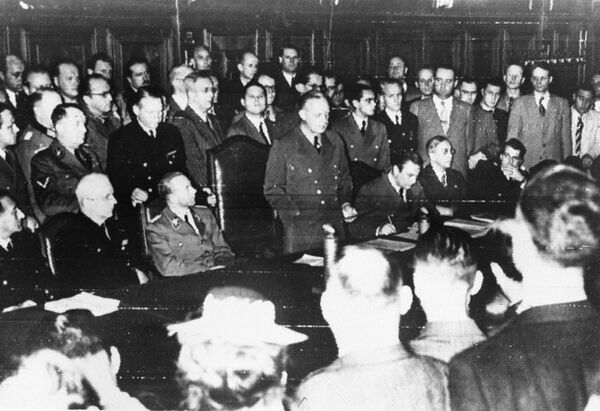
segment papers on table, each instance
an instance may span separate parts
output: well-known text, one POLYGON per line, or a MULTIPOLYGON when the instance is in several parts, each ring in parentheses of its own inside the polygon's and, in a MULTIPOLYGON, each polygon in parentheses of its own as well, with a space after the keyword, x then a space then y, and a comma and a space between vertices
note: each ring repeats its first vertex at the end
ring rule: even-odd
POLYGON ((315 256, 307 254, 303 254, 302 257, 295 261, 293 262, 299 264, 304 264, 315 267, 323 267, 324 265, 324 259, 323 257, 315 256))
POLYGON ((360 244, 362 245, 375 248, 385 252, 401 252, 409 250, 415 247, 415 244, 403 241, 400 241, 383 238, 377 238, 360 244))
POLYGON ((476 238, 483 237, 487 232, 491 223, 487 222, 455 218, 450 220, 449 220, 444 223, 445 226, 453 227, 461 229, 467 232, 472 238, 476 238))
POLYGON ((411 231, 407 232, 395 234, 389 237, 400 239, 402 240, 417 241, 419 237, 419 233, 415 231, 415 232, 411 231))
POLYGON ((63 313, 66 311, 74 309, 86 309, 92 312, 93 316, 102 316, 117 311, 120 301, 116 299, 100 297, 86 292, 82 292, 74 296, 45 303, 44 307, 46 310, 58 313, 63 313))

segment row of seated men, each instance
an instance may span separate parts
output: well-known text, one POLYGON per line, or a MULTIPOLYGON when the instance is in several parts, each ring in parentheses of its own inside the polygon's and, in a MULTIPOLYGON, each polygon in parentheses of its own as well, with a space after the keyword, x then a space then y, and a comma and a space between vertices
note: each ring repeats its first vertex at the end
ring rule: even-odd
MULTIPOLYGON (((319 91, 324 86, 324 78, 317 70, 308 67, 294 76, 293 86, 301 99, 295 103, 296 111, 284 112, 272 105, 277 97, 273 77, 262 73, 254 83, 251 78, 242 89, 240 104, 243 108, 230 128, 229 135, 244 133, 266 145, 272 144, 265 180, 265 195, 283 222, 285 251, 292 252, 318 247, 318 233, 323 222, 340 224, 355 221, 362 226, 370 206, 357 211, 351 194, 353 182, 348 173, 348 163, 359 161, 381 172, 403 171, 405 163, 401 156, 415 148, 430 164, 422 170, 421 181, 425 195, 432 202, 443 202, 435 211, 447 214, 455 212, 455 202, 485 193, 483 188, 471 190, 475 195, 467 196, 464 182, 465 172, 485 164, 496 176, 499 168, 511 189, 510 198, 513 202, 525 176, 521 164, 536 160, 562 160, 574 145, 581 156, 584 126, 574 128, 574 140, 563 135, 571 119, 564 112, 565 100, 548 96, 550 71, 542 66, 533 68, 531 81, 535 88, 535 115, 541 123, 531 128, 530 114, 515 110, 527 95, 512 104, 507 137, 516 136, 506 141, 495 115, 502 86, 489 81, 481 92, 483 97, 478 107, 470 108, 452 97, 455 81, 454 70, 442 67, 436 70, 432 97, 420 99, 411 105, 412 114, 402 109, 402 98, 406 84, 394 79, 381 81, 382 109, 378 116, 391 122, 391 131, 373 118, 377 104, 373 85, 360 83, 348 85, 346 100, 351 112, 334 121, 329 121, 331 99, 319 91), (491 165, 505 140, 504 161, 491 165), (394 126, 413 124, 411 129, 392 136, 394 126), (488 113, 487 120, 473 121, 478 110, 488 113), (540 130, 549 131, 543 136, 537 136, 540 130), (273 123, 270 115, 280 116, 273 123)), ((84 174, 106 170, 115 191, 120 224, 131 234, 135 228, 134 205, 159 199, 158 183, 167 173, 179 171, 189 176, 192 186, 199 194, 207 184, 206 150, 223 142, 222 122, 210 113, 215 109, 216 77, 209 72, 176 66, 171 73, 173 92, 170 105, 166 105, 167 98, 149 85, 148 64, 138 60, 128 66, 129 89, 125 113, 117 118, 118 105, 113 104, 110 83, 103 75, 93 73, 85 79, 78 103, 58 103, 66 98, 66 91, 78 93, 77 67, 68 62, 58 63, 55 81, 58 92, 43 88, 33 93, 28 101, 33 117, 21 134, 15 148, 17 160, 7 153, 8 177, 18 180, 21 168, 30 194, 24 197, 23 184, 15 183, 11 193, 19 207, 40 220, 64 212, 76 212, 80 207, 75 194, 76 183, 84 174), (110 134, 107 130, 126 121, 126 112, 130 121, 110 134), (104 133, 94 133, 89 125, 104 127, 104 133)), ((577 91, 574 113, 592 113, 593 93, 583 88, 577 91)), ((256 56, 245 52, 239 66, 242 85, 246 66, 256 69, 256 56)), ((14 143, 14 128, 10 109, 4 109, 6 135, 11 138, 6 147, 14 143)), ((298 61, 293 48, 283 48, 281 59, 283 73, 288 67, 286 61, 298 61)), ((5 79, 23 64, 10 55, 6 60, 5 79)), ((388 233, 395 228, 378 225, 360 236, 388 233)), ((497 186, 485 180, 472 186, 487 188, 497 186)), ((486 174, 475 169, 473 181, 486 174)), ((588 138, 585 147, 597 147, 596 143, 588 138)), ((99 63, 110 66, 111 61, 96 60, 94 69, 99 63)), ((492 193, 494 201, 506 192, 492 193)), ((396 182, 396 193, 405 195, 396 182)), ((360 188, 355 178, 355 195, 360 188)), ((581 158, 592 157, 589 150, 581 158)), ((418 159, 411 164, 422 167, 418 159)))
MULTIPOLYGON (((479 247, 463 230, 433 225, 418 239, 413 258, 412 288, 409 274, 397 268, 390 257, 377 250, 358 245, 346 246, 332 265, 320 301, 321 311, 333 334, 339 354, 333 362, 307 375, 297 387, 286 387, 286 359, 294 360, 294 351, 285 348, 308 340, 306 335, 276 323, 275 305, 254 290, 237 287, 219 287, 210 290, 204 299, 201 316, 192 315, 189 320, 167 326, 169 333, 177 336, 177 394, 173 398, 161 397, 161 392, 138 392, 138 400, 118 388, 116 374, 121 358, 129 355, 111 344, 110 333, 100 334, 97 320, 84 311, 49 315, 30 329, 26 345, 8 348, 22 355, 13 372, 0 384, 0 403, 3 409, 27 408, 86 409, 95 405, 105 409, 268 410, 540 410, 573 411, 598 409, 600 372, 597 255, 600 250, 600 190, 595 180, 570 166, 556 165, 538 172, 523 190, 515 217, 497 223, 479 247), (484 285, 484 271, 490 271, 505 299, 511 302, 508 319, 490 333, 480 327, 467 307, 484 285), (398 337, 414 297, 418 298, 428 320, 420 336, 404 345, 398 337)), ((167 374, 162 377, 175 380, 175 376, 167 374)))

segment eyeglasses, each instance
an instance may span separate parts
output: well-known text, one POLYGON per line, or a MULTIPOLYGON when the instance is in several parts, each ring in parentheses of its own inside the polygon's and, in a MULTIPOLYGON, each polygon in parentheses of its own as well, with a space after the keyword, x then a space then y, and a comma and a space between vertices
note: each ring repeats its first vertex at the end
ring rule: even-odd
POLYGON ((105 91, 107 92, 97 93, 88 93, 89 96, 101 96, 105 98, 111 95, 111 92, 109 91, 105 91))
POLYGON ((114 194, 115 193, 110 193, 103 197, 86 197, 86 199, 93 201, 101 200, 106 201, 110 201, 114 199, 115 199, 114 194))

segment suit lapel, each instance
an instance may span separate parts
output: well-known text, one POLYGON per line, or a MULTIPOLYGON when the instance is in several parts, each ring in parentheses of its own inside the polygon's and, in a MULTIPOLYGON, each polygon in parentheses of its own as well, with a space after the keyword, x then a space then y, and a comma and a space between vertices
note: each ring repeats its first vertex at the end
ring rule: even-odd
POLYGON ((208 148, 212 148, 220 144, 214 132, 210 130, 204 121, 188 106, 184 111, 189 119, 192 121, 198 132, 208 143, 208 148))
POLYGON ((424 101, 429 112, 429 116, 434 123, 436 128, 436 134, 434 135, 444 135, 442 125, 436 108, 434 103, 433 102, 433 98, 429 98, 424 101))
MULTIPOLYGON (((163 214, 169 223, 172 229, 176 232, 181 235, 196 235, 196 234, 192 226, 183 219, 179 217, 167 207, 164 208, 163 214)), ((193 219, 196 220, 196 218, 193 219)))

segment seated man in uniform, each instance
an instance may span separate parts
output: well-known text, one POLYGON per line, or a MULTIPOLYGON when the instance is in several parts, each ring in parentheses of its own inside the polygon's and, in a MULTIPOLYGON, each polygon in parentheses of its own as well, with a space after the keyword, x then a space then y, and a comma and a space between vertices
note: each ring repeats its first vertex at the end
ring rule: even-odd
POLYGON ((357 220, 348 226, 352 238, 368 238, 378 235, 387 235, 407 230, 416 220, 417 212, 424 202, 425 198, 423 189, 417 179, 421 170, 422 160, 416 152, 402 152, 397 163, 393 164, 389 172, 363 185, 358 194, 355 203, 359 216, 357 220))
POLYGON ((49 147, 36 154, 31 161, 31 180, 33 187, 36 201, 43 213, 48 217, 64 212, 77 212, 79 207, 75 192, 75 188, 79 180, 88 173, 101 171, 101 165, 98 156, 83 144, 85 139, 86 131, 85 125, 86 119, 82 110, 74 104, 64 103, 56 107, 52 114, 52 119, 56 133, 56 138, 49 147))
POLYGON ((105 175, 97 173, 91 173, 82 178, 75 189, 75 195, 80 209, 56 235, 53 247, 55 258, 57 276, 65 288, 115 288, 138 284, 138 278, 144 279, 144 274, 135 270, 130 263, 126 253, 129 242, 112 217, 116 201, 111 183, 105 175))
POLYGON ((160 215, 150 222, 147 228, 147 237, 153 259, 158 270, 163 276, 180 276, 209 270, 218 265, 225 265, 233 262, 234 256, 210 210, 202 206, 195 206, 196 189, 192 187, 189 179, 179 171, 166 174, 159 184, 159 192, 167 204, 160 215))

